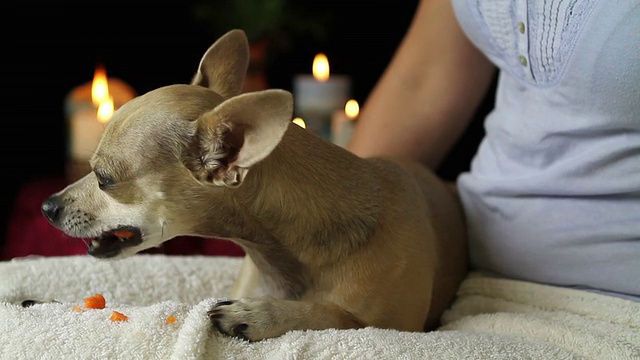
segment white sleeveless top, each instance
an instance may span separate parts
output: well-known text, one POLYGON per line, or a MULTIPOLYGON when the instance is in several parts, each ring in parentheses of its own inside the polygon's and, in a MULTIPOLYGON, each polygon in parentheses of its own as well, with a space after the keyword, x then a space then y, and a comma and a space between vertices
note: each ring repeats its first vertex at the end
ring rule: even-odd
POLYGON ((501 70, 494 109, 485 122, 486 134, 468 172, 458 178, 459 189, 468 220, 472 267, 508 277, 550 284, 588 289, 640 301, 640 0, 452 0, 457 18, 468 37, 501 70))

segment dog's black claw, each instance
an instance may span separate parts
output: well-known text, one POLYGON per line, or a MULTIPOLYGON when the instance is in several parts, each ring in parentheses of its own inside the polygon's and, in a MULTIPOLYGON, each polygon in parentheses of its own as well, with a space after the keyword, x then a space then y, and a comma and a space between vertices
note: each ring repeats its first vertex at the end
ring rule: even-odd
POLYGON ((213 324, 217 331, 225 335, 230 336, 232 335, 230 334, 229 334, 223 329, 221 324, 220 321, 213 321, 213 324))
POLYGON ((23 302, 22 300, 21 306, 25 308, 30 307, 39 303, 41 303, 35 300, 24 300, 23 302))
POLYGON ((226 300, 224 301, 220 301, 215 304, 216 308, 218 306, 222 306, 231 305, 235 302, 231 300, 226 300))
POLYGON ((244 331, 248 328, 248 324, 244 323, 234 326, 232 329, 233 336, 239 338, 243 340, 249 340, 244 333, 244 331))
POLYGON ((209 312, 209 318, 212 319, 219 319, 223 317, 223 314, 222 314, 218 312, 209 312))
POLYGON ((214 320, 213 324, 217 331, 224 335, 231 337, 237 338, 246 341, 251 341, 243 332, 248 328, 248 324, 244 323, 237 325, 232 328, 230 333, 224 330, 222 326, 220 321, 214 320))

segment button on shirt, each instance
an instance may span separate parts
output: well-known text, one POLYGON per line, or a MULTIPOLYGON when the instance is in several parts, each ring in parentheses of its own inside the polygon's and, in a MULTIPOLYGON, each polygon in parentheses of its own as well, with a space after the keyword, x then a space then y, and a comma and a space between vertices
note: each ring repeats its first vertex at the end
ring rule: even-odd
POLYGON ((452 0, 457 18, 468 37, 500 70, 495 107, 485 121, 486 134, 468 172, 459 177, 458 184, 469 227, 471 260, 474 267, 509 277, 557 285, 589 289, 640 301, 640 60, 640 0, 613 1, 603 0, 452 0))

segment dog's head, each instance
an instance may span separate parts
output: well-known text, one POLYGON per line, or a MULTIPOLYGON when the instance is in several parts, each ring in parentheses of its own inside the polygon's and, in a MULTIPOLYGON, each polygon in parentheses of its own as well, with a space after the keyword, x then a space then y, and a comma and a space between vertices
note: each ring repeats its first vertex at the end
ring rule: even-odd
POLYGON ((105 129, 101 141, 90 161, 92 172, 49 198, 42 204, 42 211, 50 223, 71 236, 89 239, 89 254, 101 258, 125 257, 159 244, 178 235, 225 235, 221 234, 202 234, 203 222, 226 221, 224 210, 230 193, 242 184, 250 168, 270 154, 280 141, 291 121, 293 106, 292 94, 281 89, 240 94, 248 64, 249 50, 244 31, 232 30, 214 43, 204 55, 191 84, 166 86, 137 97, 118 109, 105 129))

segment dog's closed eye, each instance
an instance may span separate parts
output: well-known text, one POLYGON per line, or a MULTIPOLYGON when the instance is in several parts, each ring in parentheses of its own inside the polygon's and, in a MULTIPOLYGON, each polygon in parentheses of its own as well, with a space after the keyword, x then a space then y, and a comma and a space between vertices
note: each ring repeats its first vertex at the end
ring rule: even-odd
POLYGON ((105 190, 109 188, 111 186, 115 184, 115 180, 112 178, 106 175, 101 168, 96 168, 94 171, 96 177, 98 182, 98 185, 101 190, 105 190))

